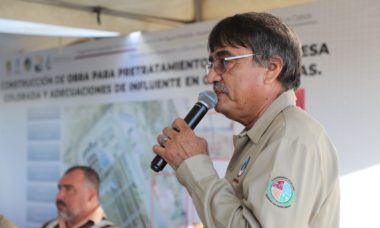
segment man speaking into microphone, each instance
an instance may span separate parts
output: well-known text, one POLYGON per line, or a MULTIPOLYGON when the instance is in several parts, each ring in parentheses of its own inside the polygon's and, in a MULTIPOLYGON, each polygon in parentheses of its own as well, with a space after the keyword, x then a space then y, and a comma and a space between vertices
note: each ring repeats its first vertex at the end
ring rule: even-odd
POLYGON ((157 137, 158 144, 153 146, 153 151, 175 170, 178 181, 186 188, 205 227, 213 228, 228 227, 256 227, 275 228, 279 227, 300 228, 306 227, 321 228, 339 228, 339 175, 337 155, 335 149, 321 124, 304 111, 296 106, 295 90, 300 86, 301 58, 302 54, 300 42, 292 29, 275 16, 265 13, 244 13, 222 19, 212 30, 208 38, 209 63, 206 67, 208 82, 212 84, 218 100, 215 110, 230 119, 241 123, 245 127, 240 134, 233 136, 234 151, 224 178, 219 177, 210 158, 207 141, 197 135, 184 119, 178 118, 157 137))

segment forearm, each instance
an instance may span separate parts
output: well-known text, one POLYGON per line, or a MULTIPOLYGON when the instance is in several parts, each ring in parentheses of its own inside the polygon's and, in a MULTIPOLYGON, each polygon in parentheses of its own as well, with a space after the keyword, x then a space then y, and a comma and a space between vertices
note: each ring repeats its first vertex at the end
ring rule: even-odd
POLYGON ((251 211, 243 205, 243 200, 238 197, 229 182, 225 179, 220 179, 217 174, 213 166, 211 159, 206 155, 198 155, 186 160, 177 170, 177 177, 180 183, 186 187, 193 200, 196 209, 205 227, 260 227, 254 217, 251 211))

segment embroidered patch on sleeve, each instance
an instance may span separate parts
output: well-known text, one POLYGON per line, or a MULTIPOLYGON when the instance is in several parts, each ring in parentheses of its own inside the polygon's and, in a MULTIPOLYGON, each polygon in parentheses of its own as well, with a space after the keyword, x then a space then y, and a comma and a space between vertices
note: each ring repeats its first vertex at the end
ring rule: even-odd
POLYGON ((284 208, 290 207, 292 202, 293 201, 295 196, 295 192, 294 187, 292 183, 288 178, 279 176, 269 181, 268 180, 266 195, 267 199, 273 204, 279 207, 284 208))

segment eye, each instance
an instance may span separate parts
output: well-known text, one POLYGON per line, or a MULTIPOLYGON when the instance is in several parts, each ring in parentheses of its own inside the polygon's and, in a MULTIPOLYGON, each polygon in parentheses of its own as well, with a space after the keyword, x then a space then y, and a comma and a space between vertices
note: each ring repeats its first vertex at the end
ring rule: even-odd
POLYGON ((74 190, 73 186, 63 186, 64 190, 67 192, 73 192, 74 190))

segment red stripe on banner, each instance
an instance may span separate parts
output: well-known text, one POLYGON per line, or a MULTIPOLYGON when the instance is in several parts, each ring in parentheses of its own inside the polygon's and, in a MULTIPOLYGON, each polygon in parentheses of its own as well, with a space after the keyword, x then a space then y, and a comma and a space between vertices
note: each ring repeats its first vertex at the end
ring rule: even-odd
POLYGON ((296 101, 296 105, 301 108, 304 109, 305 109, 305 90, 304 88, 300 88, 296 90, 295 94, 297 99, 296 101))

